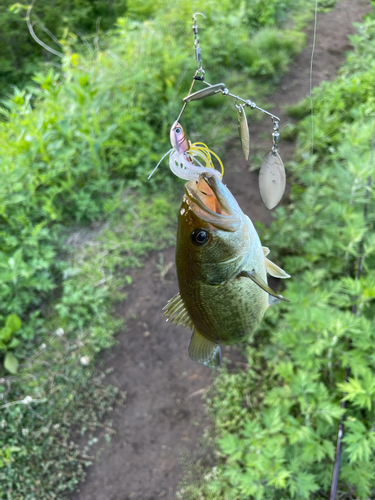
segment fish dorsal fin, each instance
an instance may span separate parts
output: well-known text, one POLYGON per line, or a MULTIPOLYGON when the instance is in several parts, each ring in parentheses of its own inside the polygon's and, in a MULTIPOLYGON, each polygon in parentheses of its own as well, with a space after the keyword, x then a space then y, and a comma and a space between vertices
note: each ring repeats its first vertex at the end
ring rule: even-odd
POLYGON ((209 340, 201 334, 196 330, 194 330, 189 347, 189 355, 192 360, 202 363, 207 366, 212 368, 216 368, 220 366, 221 362, 221 351, 220 346, 216 343, 209 340))
POLYGON ((180 295, 179 293, 169 300, 165 307, 163 308, 164 314, 162 315, 167 316, 167 320, 177 325, 185 326, 186 328, 193 329, 194 327, 193 323, 188 312, 187 311, 180 295))
POLYGON ((267 247, 262 247, 265 257, 270 253, 270 249, 267 247))
POLYGON ((288 274, 282 269, 267 258, 265 256, 266 271, 272 276, 278 278, 286 279, 292 277, 288 274))
POLYGON ((290 302, 290 301, 286 299, 281 295, 280 295, 273 291, 265 281, 258 275, 254 269, 251 271, 241 271, 238 275, 238 277, 248 277, 262 289, 270 295, 274 297, 280 301, 290 302))

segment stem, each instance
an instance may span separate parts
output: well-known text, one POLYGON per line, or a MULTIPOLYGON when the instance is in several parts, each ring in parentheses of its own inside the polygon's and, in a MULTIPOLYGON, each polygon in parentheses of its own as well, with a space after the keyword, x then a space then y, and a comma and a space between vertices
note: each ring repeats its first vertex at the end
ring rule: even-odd
MULTIPOLYGON (((330 500, 335 500, 339 476, 339 471, 340 467, 342 444, 342 439, 344 435, 344 424, 345 416, 343 416, 340 421, 339 425, 337 441, 336 454, 336 458, 333 473, 332 479, 330 496, 330 500)), ((346 367, 345 382, 347 382, 350 375, 350 367, 346 367)), ((341 406, 342 409, 345 410, 346 404, 346 400, 343 400, 341 406)), ((349 351, 351 348, 351 341, 349 345, 349 351)), ((345 397, 345 392, 342 396, 345 397)))

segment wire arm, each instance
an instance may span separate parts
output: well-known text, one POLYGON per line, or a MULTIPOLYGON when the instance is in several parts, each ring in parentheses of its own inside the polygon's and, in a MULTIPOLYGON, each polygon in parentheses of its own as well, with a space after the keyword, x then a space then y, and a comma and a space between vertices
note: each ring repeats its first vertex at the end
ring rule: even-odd
MULTIPOLYGON (((222 90, 217 91, 220 92, 225 96, 229 96, 237 100, 242 102, 247 106, 248 106, 252 109, 257 109, 263 113, 273 118, 276 122, 280 122, 280 118, 265 110, 256 105, 256 103, 249 100, 244 99, 239 96, 233 94, 229 92, 230 91, 226 88, 222 90)), ((204 84, 210 87, 213 85, 206 81, 203 81, 204 84)))

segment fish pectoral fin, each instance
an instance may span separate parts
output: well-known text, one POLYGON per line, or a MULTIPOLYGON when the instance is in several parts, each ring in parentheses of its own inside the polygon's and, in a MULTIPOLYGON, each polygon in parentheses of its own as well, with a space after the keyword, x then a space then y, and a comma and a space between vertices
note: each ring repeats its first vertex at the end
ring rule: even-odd
POLYGON ((262 247, 265 257, 270 253, 270 249, 267 247, 262 247))
POLYGON ((288 274, 282 269, 267 258, 265 256, 266 271, 272 276, 278 278, 286 279, 292 277, 288 274))
POLYGON ((165 311, 163 315, 167 317, 166 321, 169 321, 178 325, 185 326, 186 328, 193 329, 194 325, 191 319, 189 314, 186 309, 183 301, 179 293, 169 300, 165 307, 162 309, 165 311))
POLYGON ((194 330, 189 347, 189 355, 192 360, 202 363, 207 366, 212 368, 216 368, 220 366, 221 362, 221 351, 220 346, 216 343, 208 339, 201 334, 196 330, 194 330))
POLYGON ((257 284, 257 285, 271 296, 274 297, 280 301, 283 301, 290 302, 289 300, 285 299, 282 295, 278 294, 272 290, 264 280, 257 274, 255 270, 251 270, 253 271, 241 271, 238 276, 239 277, 247 277, 257 284))

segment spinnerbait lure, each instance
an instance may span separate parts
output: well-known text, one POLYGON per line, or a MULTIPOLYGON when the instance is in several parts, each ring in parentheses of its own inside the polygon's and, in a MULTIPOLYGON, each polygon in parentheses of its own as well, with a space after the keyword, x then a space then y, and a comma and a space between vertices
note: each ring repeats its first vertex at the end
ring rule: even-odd
POLYGON ((244 99, 229 92, 224 83, 212 85, 204 80, 205 72, 202 65, 201 49, 199 44, 198 31, 196 16, 202 13, 194 13, 193 18, 193 29, 196 61, 197 67, 188 95, 183 98, 183 106, 177 119, 172 126, 170 133, 172 148, 161 159, 149 177, 154 173, 163 159, 168 155, 170 168, 175 175, 186 180, 196 180, 205 169, 222 178, 224 169, 220 158, 204 144, 199 142, 192 144, 188 141, 187 137, 180 123, 180 119, 188 103, 218 94, 235 99, 235 106, 237 110, 238 128, 242 149, 247 161, 250 154, 250 135, 245 110, 246 106, 258 110, 271 117, 273 124, 273 131, 272 135, 273 143, 271 150, 264 159, 259 172, 259 188, 262 199, 268 209, 273 209, 281 200, 285 191, 286 183, 286 177, 284 165, 278 151, 278 144, 280 137, 279 129, 280 119, 274 115, 256 105, 254 101, 244 99), (207 87, 192 93, 193 88, 196 81, 202 82, 207 87), (212 156, 216 158, 221 168, 221 175, 215 168, 212 160, 212 156), (177 137, 179 131, 181 136, 177 137))

